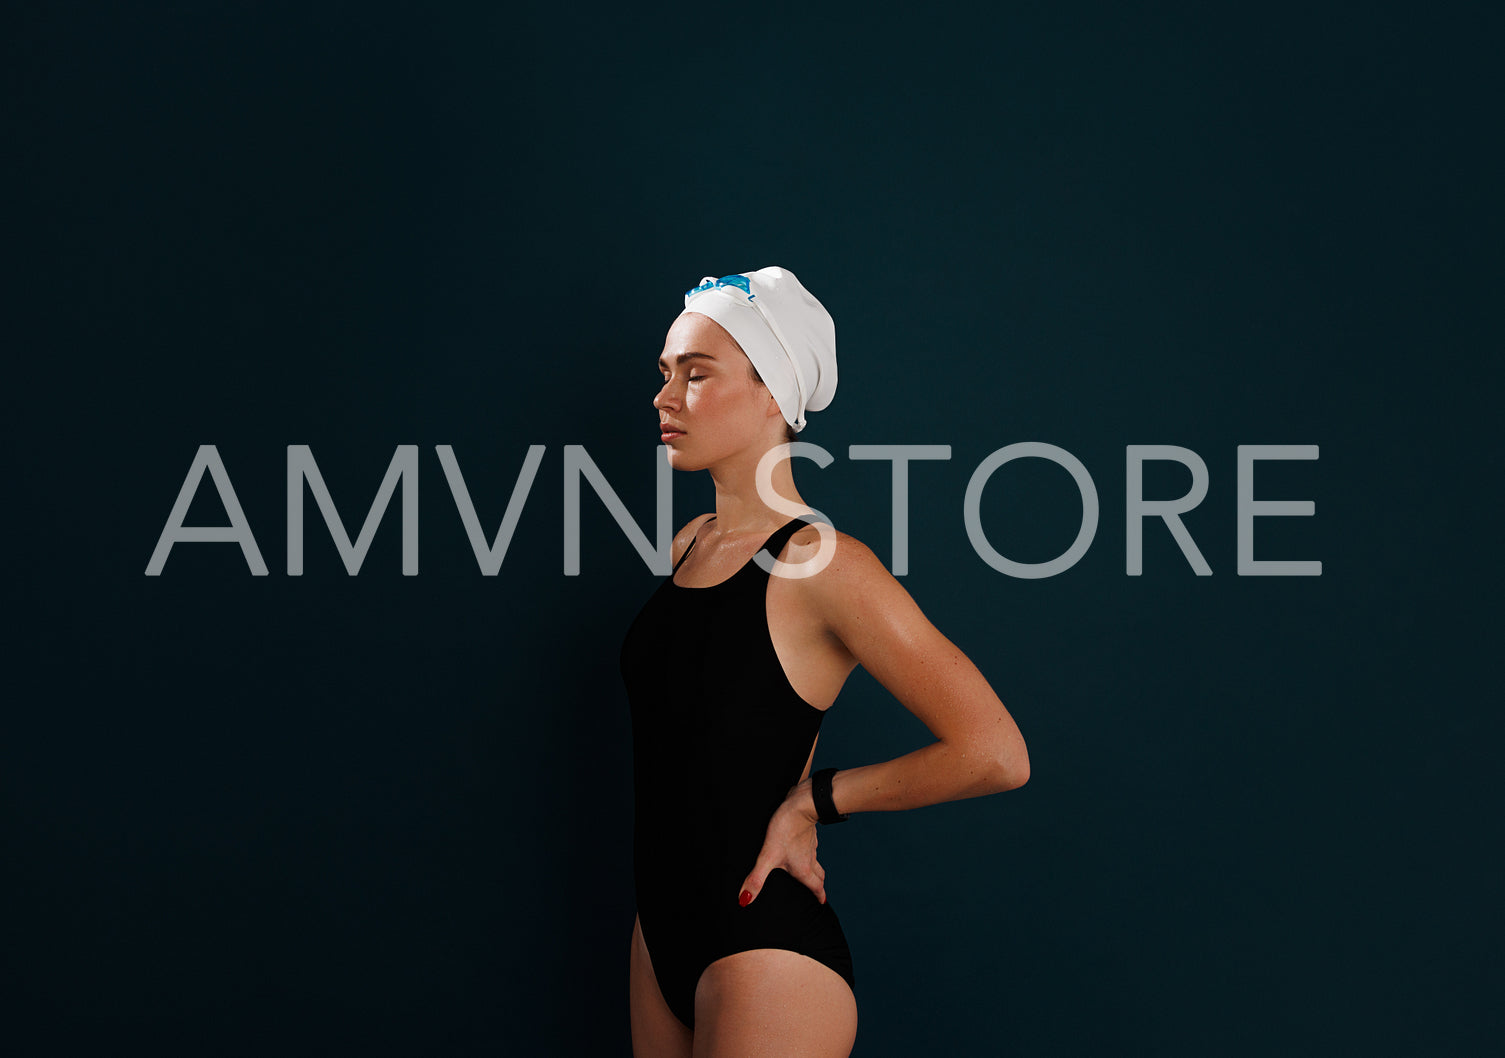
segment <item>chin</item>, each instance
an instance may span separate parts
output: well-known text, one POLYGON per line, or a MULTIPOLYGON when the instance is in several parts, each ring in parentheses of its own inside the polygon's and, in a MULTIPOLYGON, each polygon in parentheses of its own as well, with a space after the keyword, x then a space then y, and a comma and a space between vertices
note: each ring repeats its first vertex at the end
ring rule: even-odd
POLYGON ((672 445, 664 445, 668 450, 668 462, 670 467, 675 470, 690 471, 704 469, 704 465, 697 462, 688 454, 677 449, 672 445))

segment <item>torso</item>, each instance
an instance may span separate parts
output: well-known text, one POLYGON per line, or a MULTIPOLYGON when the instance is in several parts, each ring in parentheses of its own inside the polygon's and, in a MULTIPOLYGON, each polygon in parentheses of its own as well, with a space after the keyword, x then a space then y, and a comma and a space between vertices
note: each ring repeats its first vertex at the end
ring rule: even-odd
MULTIPOLYGON (((782 949, 807 955, 851 981, 851 956, 832 907, 782 869, 771 871, 757 899, 744 908, 738 902, 739 887, 754 866, 771 817, 807 769, 825 710, 805 695, 821 696, 822 653, 797 639, 813 620, 808 593, 781 591, 785 602, 769 602, 787 585, 751 561, 764 540, 789 563, 795 549, 784 542, 800 527, 787 525, 774 533, 729 534, 723 547, 706 547, 700 564, 690 565, 700 544, 646 602, 624 637, 620 660, 632 718, 634 770, 634 879, 641 934, 665 1000, 685 1025, 692 1025, 696 984, 705 968, 722 957, 759 949, 782 949), (799 687, 789 678, 785 658, 803 678, 799 687)), ((825 665, 828 681, 840 667, 825 665)))
MULTIPOLYGON (((834 635, 811 604, 804 580, 774 576, 767 579, 766 610, 770 639, 789 683, 805 702, 823 711, 832 705, 857 661, 834 635)), ((674 584, 689 588, 703 588, 724 582, 751 559, 771 529, 721 535, 711 514, 692 521, 673 548, 673 562, 684 560, 673 576, 674 584)), ((783 555, 784 562, 795 564, 813 559, 820 544, 819 531, 809 525, 795 533, 783 555)))

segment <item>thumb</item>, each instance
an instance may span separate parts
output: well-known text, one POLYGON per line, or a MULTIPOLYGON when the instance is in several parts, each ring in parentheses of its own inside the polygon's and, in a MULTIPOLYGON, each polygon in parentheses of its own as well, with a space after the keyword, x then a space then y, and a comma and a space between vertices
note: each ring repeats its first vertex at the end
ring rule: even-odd
POLYGON ((747 907, 756 898, 772 868, 760 859, 751 872, 743 881, 739 894, 739 906, 747 907))

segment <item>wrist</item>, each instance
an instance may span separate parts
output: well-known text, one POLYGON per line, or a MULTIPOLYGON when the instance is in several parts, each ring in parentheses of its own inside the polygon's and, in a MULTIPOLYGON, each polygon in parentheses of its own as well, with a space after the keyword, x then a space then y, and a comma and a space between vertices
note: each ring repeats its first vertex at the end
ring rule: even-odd
POLYGON ((784 798, 784 803, 774 812, 775 816, 787 816, 802 823, 808 823, 812 826, 817 824, 816 802, 810 794, 810 780, 801 780, 789 789, 784 798))
POLYGON ((813 824, 818 822, 818 812, 813 797, 811 780, 807 778, 802 780, 791 788, 782 808, 813 824))

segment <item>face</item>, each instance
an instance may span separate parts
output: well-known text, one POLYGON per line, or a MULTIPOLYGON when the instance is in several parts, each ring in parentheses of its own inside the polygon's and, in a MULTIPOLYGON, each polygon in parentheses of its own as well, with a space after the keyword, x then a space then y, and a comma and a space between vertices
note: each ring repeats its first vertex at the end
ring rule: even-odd
POLYGON ((772 430, 776 442, 783 439, 783 418, 766 387, 753 379, 749 360, 725 329, 707 316, 693 312, 680 315, 669 330, 659 364, 664 383, 654 400, 660 422, 662 440, 669 449, 670 464, 677 469, 700 469, 749 450, 759 456, 769 445, 762 443, 772 430))

